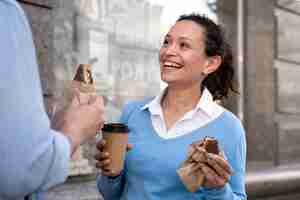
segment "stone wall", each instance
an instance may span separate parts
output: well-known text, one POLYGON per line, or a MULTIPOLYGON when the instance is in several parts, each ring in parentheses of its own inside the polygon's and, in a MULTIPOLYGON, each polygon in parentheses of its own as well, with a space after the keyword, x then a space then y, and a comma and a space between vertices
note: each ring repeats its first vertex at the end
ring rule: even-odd
MULTIPOLYGON (((258 170, 262 168, 266 169, 280 165, 298 164, 300 151, 299 145, 300 139, 300 118, 299 72, 299 41, 297 38, 299 34, 300 5, 298 1, 272 0, 253 0, 249 1, 245 1, 244 15, 245 19, 245 50, 244 80, 245 84, 244 108, 245 124, 247 135, 247 147, 248 155, 247 164, 248 170, 258 170)), ((238 0, 219 0, 219 18, 225 23, 228 30, 236 30, 236 12, 230 10, 237 4, 238 0)), ((250 198, 248 199, 267 200, 293 200, 299 199, 299 192, 294 194, 291 194, 261 198, 250 198)), ((235 31, 231 31, 233 38, 236 37, 235 31)))
MULTIPOLYGON (((244 106, 245 126, 247 131, 248 153, 248 162, 249 166, 253 166, 259 163, 265 166, 284 164, 290 164, 299 162, 298 156, 300 152, 299 143, 300 139, 299 130, 300 111, 299 76, 299 43, 297 39, 299 30, 300 6, 298 1, 269 0, 257 1, 245 1, 245 29, 244 33, 245 39, 245 58, 244 75, 245 89, 244 106)), ((226 24, 227 30, 230 30, 233 45, 236 37, 236 18, 237 14, 236 10, 237 0, 228 1, 218 0, 220 21, 226 24)), ((230 107, 235 108, 234 101, 231 101, 230 107)))
MULTIPOLYGON (((244 72, 244 95, 243 99, 244 111, 244 124, 246 129, 248 150, 247 148, 248 164, 251 165, 251 161, 255 162, 255 165, 259 164, 266 165, 273 165, 277 160, 277 153, 278 131, 275 120, 275 106, 276 98, 275 94, 276 84, 274 65, 274 30, 275 26, 273 13, 276 3, 272 0, 254 0, 252 1, 245 1, 245 8, 244 13, 245 23, 244 25, 245 29, 243 34, 245 39, 245 60, 243 68, 244 72)), ((219 0, 220 19, 227 27, 235 42, 237 35, 237 23, 236 19, 237 15, 236 7, 238 0, 227 1, 219 0), (229 12, 232 8, 234 12, 229 12)))
POLYGON ((276 41, 277 50, 275 53, 275 62, 274 66, 276 70, 276 78, 278 83, 278 87, 276 91, 277 98, 276 107, 276 118, 278 122, 279 134, 279 154, 278 158, 281 164, 292 163, 299 163, 300 161, 299 155, 300 151, 299 143, 300 139, 300 96, 299 79, 300 73, 299 69, 300 65, 300 56, 299 49, 300 43, 297 37, 299 36, 300 14, 300 6, 299 1, 287 1, 279 0, 278 5, 275 10, 276 34, 276 41))
POLYGON ((274 21, 274 12, 275 0, 264 0, 262 1, 246 1, 247 12, 246 41, 246 54, 245 77, 245 119, 247 131, 248 151, 249 160, 263 162, 275 162, 277 154, 276 153, 277 148, 278 130, 276 126, 274 108, 275 110, 275 90, 276 88, 274 64, 274 30, 275 26, 274 21))
MULTIPOLYGON (((219 16, 218 20, 219 22, 225 30, 225 34, 232 47, 233 53, 233 55, 237 55, 237 5, 236 1, 225 1, 219 0, 221 1, 217 1, 218 15, 219 16)), ((231 94, 228 99, 227 99, 223 101, 223 105, 229 109, 238 116, 238 105, 237 107, 239 95, 235 94, 231 94)), ((236 85, 236 87, 239 92, 240 88, 239 84, 237 80, 238 79, 237 68, 237 60, 235 57, 234 64, 236 85)))
POLYGON ((23 0, 19 1, 26 12, 29 21, 32 29, 33 37, 36 48, 36 53, 39 66, 39 70, 41 78, 41 82, 47 110, 48 110, 51 103, 51 99, 53 95, 54 76, 53 72, 51 68, 52 64, 52 51, 53 45, 52 47, 53 34, 51 26, 51 13, 54 5, 53 1, 47 0, 43 1, 23 0))
POLYGON ((268 197, 262 198, 264 197, 258 198, 249 198, 249 200, 298 200, 300 198, 300 194, 296 194, 298 193, 294 194, 282 195, 279 196, 273 197, 268 197))

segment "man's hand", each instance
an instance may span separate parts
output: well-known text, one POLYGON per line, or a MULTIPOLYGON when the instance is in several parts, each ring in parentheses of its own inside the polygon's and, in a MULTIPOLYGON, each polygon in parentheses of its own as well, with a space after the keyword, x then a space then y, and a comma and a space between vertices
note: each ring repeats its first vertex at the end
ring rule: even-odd
POLYGON ((103 101, 102 97, 97 96, 93 95, 83 94, 77 91, 74 96, 71 103, 66 110, 57 112, 54 116, 52 123, 52 128, 53 128, 61 132, 68 137, 71 143, 72 149, 73 153, 77 147, 84 142, 89 139, 94 137, 99 129, 102 127, 104 121, 103 117, 104 109, 103 101))

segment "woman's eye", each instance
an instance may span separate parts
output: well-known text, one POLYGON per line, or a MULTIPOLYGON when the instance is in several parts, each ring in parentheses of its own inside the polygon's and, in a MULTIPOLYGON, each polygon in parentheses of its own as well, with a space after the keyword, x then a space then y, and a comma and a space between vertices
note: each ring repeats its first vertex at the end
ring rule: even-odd
POLYGON ((180 47, 183 48, 189 48, 189 45, 186 43, 180 43, 180 47))
POLYGON ((164 40, 163 42, 163 46, 167 46, 169 43, 169 41, 168 40, 164 40))

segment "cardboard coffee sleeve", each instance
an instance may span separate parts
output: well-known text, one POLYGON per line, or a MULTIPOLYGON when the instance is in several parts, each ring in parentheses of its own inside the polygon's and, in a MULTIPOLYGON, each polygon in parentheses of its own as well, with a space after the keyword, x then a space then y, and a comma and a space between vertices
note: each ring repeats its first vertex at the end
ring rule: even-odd
POLYGON ((103 125, 102 131, 103 139, 106 141, 105 150, 107 152, 111 155, 111 161, 108 167, 110 171, 112 176, 115 176, 120 174, 123 169, 127 145, 128 143, 128 135, 129 129, 126 124, 118 123, 107 123, 103 125))

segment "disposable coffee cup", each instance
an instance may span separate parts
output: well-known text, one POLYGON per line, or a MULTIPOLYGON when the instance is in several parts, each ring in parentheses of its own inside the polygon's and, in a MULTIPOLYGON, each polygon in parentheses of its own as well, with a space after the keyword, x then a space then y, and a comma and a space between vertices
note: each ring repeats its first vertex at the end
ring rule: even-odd
POLYGON ((106 143, 104 150, 105 151, 109 153, 111 157, 111 162, 109 166, 110 171, 112 175, 116 175, 120 174, 123 169, 126 150, 128 142, 128 134, 129 130, 127 126, 125 124, 119 123, 108 123, 103 125, 102 132, 102 136, 106 143))

